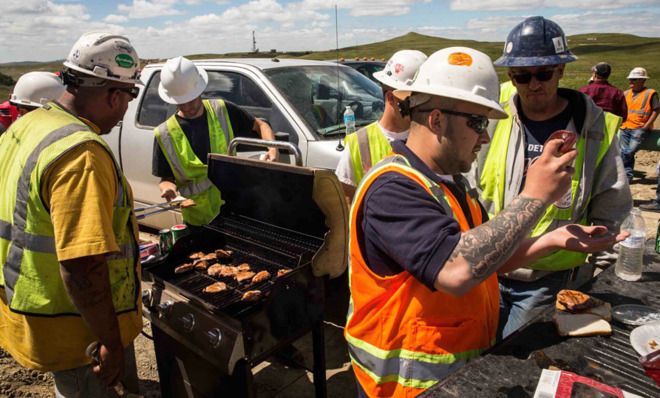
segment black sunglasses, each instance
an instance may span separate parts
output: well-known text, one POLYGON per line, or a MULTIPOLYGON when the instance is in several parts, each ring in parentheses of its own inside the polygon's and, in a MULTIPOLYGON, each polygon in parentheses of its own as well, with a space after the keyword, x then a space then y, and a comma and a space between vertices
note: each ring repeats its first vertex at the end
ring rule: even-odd
POLYGON ((109 89, 112 90, 116 90, 124 92, 128 94, 133 98, 131 99, 136 99, 139 93, 139 87, 135 86, 131 87, 113 87, 109 89))
POLYGON ((516 83, 521 84, 529 84, 533 76, 537 81, 541 82, 545 82, 550 80, 554 76, 555 68, 552 69, 544 70, 533 73, 529 72, 519 73, 512 73, 510 78, 516 82, 516 83))
POLYGON ((467 119, 467 125, 472 129, 479 135, 484 134, 487 130, 489 119, 485 116, 474 114, 461 112, 439 108, 433 108, 424 110, 420 109, 419 112, 431 112, 436 109, 446 114, 450 115, 463 117, 467 119))

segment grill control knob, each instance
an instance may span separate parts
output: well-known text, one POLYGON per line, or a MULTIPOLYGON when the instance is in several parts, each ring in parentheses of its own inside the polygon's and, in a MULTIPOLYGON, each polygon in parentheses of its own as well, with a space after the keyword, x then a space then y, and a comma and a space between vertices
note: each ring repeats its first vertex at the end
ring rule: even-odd
POLYGON ((159 317, 162 318, 169 316, 171 312, 173 306, 173 302, 169 300, 159 304, 157 307, 159 317))
POLYGON ((181 317, 180 319, 182 326, 185 331, 190 332, 194 329, 196 322, 194 315, 189 313, 181 317))
POLYGON ((209 344, 214 348, 218 348, 220 345, 222 338, 222 332, 217 328, 215 328, 210 330, 206 333, 208 340, 209 344))
POLYGON ((150 289, 146 289, 142 291, 142 300, 143 304, 147 307, 151 307, 153 304, 153 295, 151 290, 150 289))

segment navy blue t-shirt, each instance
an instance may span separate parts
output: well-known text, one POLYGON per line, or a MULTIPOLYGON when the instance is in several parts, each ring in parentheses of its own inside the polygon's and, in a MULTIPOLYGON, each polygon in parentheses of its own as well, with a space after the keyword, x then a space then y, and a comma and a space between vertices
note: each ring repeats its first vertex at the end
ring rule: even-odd
MULTIPOLYGON (((431 290, 436 290, 433 286, 438 274, 459 241, 461 234, 458 223, 421 185, 400 173, 388 172, 378 177, 366 192, 358 222, 361 228, 358 232, 358 238, 365 260, 372 271, 382 276, 393 275, 406 270, 431 290)), ((461 205, 465 214, 469 214, 464 190, 448 178, 439 176, 429 168, 401 141, 396 141, 392 143, 394 153, 404 155, 413 167, 435 182, 444 184, 450 189, 461 205)), ((487 221, 487 214, 482 207, 482 219, 487 221)))
MULTIPOLYGON (((196 156, 205 164, 207 163, 207 157, 210 150, 210 140, 206 110, 205 108, 203 114, 196 118, 192 119, 187 119, 175 114, 176 119, 189 142, 196 156)), ((229 101, 225 101, 227 112, 235 138, 236 137, 260 138, 258 134, 252 130, 255 122, 254 117, 236 105, 229 101)), ((152 175, 163 178, 174 178, 173 172, 156 138, 154 138, 152 161, 152 175)))
POLYGON ((530 165, 536 161, 541 156, 545 143, 552 133, 558 130, 565 130, 573 117, 573 107, 570 102, 560 113, 546 120, 540 121, 531 120, 526 117, 520 105, 519 110, 520 119, 524 127, 525 139, 525 159, 523 179, 521 187, 522 192, 527 171, 530 165))

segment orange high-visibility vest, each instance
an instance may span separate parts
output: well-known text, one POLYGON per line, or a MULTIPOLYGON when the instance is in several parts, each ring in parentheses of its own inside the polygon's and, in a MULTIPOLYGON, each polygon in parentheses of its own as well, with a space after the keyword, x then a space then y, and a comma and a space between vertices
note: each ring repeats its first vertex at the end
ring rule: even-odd
POLYGON ((396 155, 385 159, 369 172, 359 187, 351 210, 349 276, 351 299, 345 333, 356 378, 369 397, 413 397, 432 386, 494 343, 498 321, 499 303, 499 292, 497 278, 494 274, 463 296, 458 297, 439 291, 432 291, 406 270, 395 275, 381 276, 373 272, 365 262, 358 239, 358 232, 364 196, 371 184, 383 173, 397 172, 420 184, 432 196, 458 221, 462 232, 481 224, 481 211, 477 199, 465 195, 474 225, 470 226, 457 199, 446 186, 437 184, 410 166, 402 156, 396 155))
POLYGON ((620 127, 623 129, 637 129, 642 127, 647 122, 653 111, 652 107, 652 97, 656 92, 654 89, 646 88, 637 94, 633 100, 633 90, 627 90, 625 93, 625 97, 628 109, 627 117, 620 127))

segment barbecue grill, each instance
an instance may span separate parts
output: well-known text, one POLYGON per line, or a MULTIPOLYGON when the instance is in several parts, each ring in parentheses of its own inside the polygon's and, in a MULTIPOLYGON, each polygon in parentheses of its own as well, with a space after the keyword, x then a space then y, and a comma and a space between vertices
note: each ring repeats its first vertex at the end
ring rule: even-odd
POLYGON ((339 276, 346 268, 347 211, 341 187, 331 171, 264 162, 230 156, 211 154, 208 161, 210 179, 220 189, 224 202, 220 215, 209 224, 192 230, 191 234, 176 241, 169 255, 143 267, 143 302, 147 316, 151 319, 162 397, 254 396, 251 368, 306 334, 312 332, 314 356, 314 384, 317 397, 325 396, 325 364, 323 340, 324 278, 339 276), (271 274, 270 279, 257 283, 249 281, 239 283, 232 277, 211 277, 203 269, 177 274, 174 268, 191 261, 188 256, 194 252, 212 252, 218 248, 232 251, 230 259, 220 259, 220 263, 236 265, 247 262, 254 272, 265 270, 271 274), (214 294, 204 293, 203 288, 217 281, 226 282, 228 290, 214 294), (245 292, 259 290, 262 294, 256 302, 242 299, 245 292))

